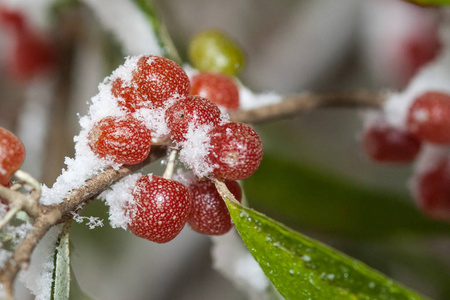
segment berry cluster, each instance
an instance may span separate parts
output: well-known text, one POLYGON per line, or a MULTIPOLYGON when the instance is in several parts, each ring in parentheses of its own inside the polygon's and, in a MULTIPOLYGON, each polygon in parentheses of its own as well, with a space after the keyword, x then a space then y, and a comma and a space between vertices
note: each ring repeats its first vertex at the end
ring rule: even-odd
MULTIPOLYGON (((376 162, 387 163, 409 163, 415 160, 425 144, 440 148, 444 148, 450 145, 450 95, 439 91, 427 91, 414 99, 408 109, 405 122, 404 128, 398 128, 390 125, 384 120, 378 120, 370 125, 365 132, 362 140, 363 148, 368 157, 376 162)), ((419 174, 415 176, 413 182, 415 190, 415 195, 420 205, 428 215, 441 219, 450 219, 450 156, 444 157, 427 162, 425 167, 418 169, 419 174)))
POLYGON ((153 175, 145 175, 138 179, 132 191, 132 203, 127 204, 126 210, 131 220, 127 226, 135 235, 160 243, 168 242, 178 235, 186 223, 199 233, 216 235, 226 233, 231 227, 231 220, 225 204, 219 195, 211 179, 216 178, 224 181, 239 201, 241 197, 240 187, 236 181, 251 176, 256 170, 261 162, 263 153, 261 140, 255 131, 248 125, 229 121, 226 115, 222 114, 218 105, 230 110, 239 108, 238 89, 232 80, 224 75, 211 73, 201 73, 192 77, 193 89, 188 77, 182 68, 169 59, 152 55, 131 58, 110 77, 108 85, 109 91, 120 111, 117 115, 104 117, 93 124, 87 135, 87 144, 97 157, 119 164, 138 164, 148 156, 153 139, 171 140, 174 148, 180 150, 180 160, 196 174, 196 179, 189 181, 186 185, 171 179, 171 175, 161 177, 153 175), (165 126, 168 130, 159 130, 165 126))

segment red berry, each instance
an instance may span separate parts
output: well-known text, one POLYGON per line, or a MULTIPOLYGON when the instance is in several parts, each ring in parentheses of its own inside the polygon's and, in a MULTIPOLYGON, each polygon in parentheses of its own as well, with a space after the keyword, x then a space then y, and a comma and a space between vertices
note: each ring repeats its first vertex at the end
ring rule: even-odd
MULTIPOLYGON (((197 181, 188 186, 191 194, 192 204, 192 208, 188 222, 191 228, 198 233, 212 235, 220 235, 224 234, 230 230, 232 226, 232 222, 229 213, 228 208, 218 192, 213 182, 209 180, 202 181, 197 181)), ((242 192, 239 184, 235 181, 226 180, 225 183, 228 188, 238 201, 240 202, 242 197, 242 192)))
POLYGON ((207 99, 197 96, 188 96, 188 97, 181 99, 166 110, 165 117, 167 125, 170 130, 173 139, 178 142, 185 141, 189 128, 196 129, 203 125, 208 125, 217 126, 221 119, 221 113, 217 105, 207 99))
POLYGON ((177 236, 183 228, 187 221, 191 208, 191 201, 188 189, 182 184, 175 181, 152 175, 147 175, 142 177, 138 180, 132 193, 136 204, 136 209, 128 228, 137 236, 143 238, 159 243, 164 243, 168 242, 177 236))
POLYGON ((109 159, 117 163, 124 164, 136 164, 144 160, 149 154, 151 146, 151 132, 143 123, 130 115, 121 118, 117 117, 106 117, 95 124, 89 132, 88 141, 90 147, 95 154, 99 157, 109 159))
POLYGON ((213 167, 213 174, 218 177, 233 180, 238 180, 246 178, 250 176, 256 171, 259 166, 263 156, 263 150, 261 141, 257 133, 249 126, 243 123, 238 123, 232 122, 217 127, 210 131, 211 139, 211 149, 208 155, 208 159, 213 167))
POLYGON ((141 108, 145 106, 145 102, 143 101, 133 85, 128 85, 120 78, 116 78, 112 83, 111 91, 114 96, 119 99, 118 104, 121 108, 127 112, 132 113, 141 108))
POLYGON ((11 176, 17 171, 23 162, 25 158, 25 149, 21 141, 14 134, 9 131, 5 129, 0 127, 0 184, 5 186, 9 184, 11 176))
POLYGON ((417 186, 418 191, 417 196, 419 204, 427 214, 437 219, 450 220, 450 159, 441 159, 418 177, 417 186))
POLYGON ((23 32, 25 28, 25 21, 24 17, 22 13, 18 11, 4 6, 0 6, 0 25, 9 26, 9 27, 17 32, 23 32))
POLYGON ((395 163, 408 163, 414 160, 421 147, 421 142, 408 132, 403 130, 394 128, 387 126, 375 124, 364 133, 363 142, 363 148, 368 157, 373 160, 378 162, 395 163))
POLYGON ((439 92, 428 92, 415 99, 409 110, 407 118, 407 129, 419 138, 432 143, 441 144, 450 144, 450 95, 439 92))
POLYGON ((12 75, 19 79, 28 79, 41 74, 53 67, 56 61, 56 52, 51 42, 42 36, 30 31, 31 32, 24 32, 16 37, 10 62, 9 68, 12 75))
POLYGON ((153 107, 163 107, 167 100, 174 97, 184 97, 189 95, 190 87, 189 78, 181 67, 171 60, 163 57, 150 55, 141 57, 138 61, 137 68, 133 73, 132 84, 136 85, 137 92, 140 94, 142 101, 150 101, 153 107))
POLYGON ((191 94, 200 96, 208 99, 220 106, 223 107, 229 111, 237 110, 239 107, 239 92, 237 87, 233 80, 229 77, 221 74, 210 73, 204 72, 205 73, 200 73, 194 76, 191 81, 191 94))

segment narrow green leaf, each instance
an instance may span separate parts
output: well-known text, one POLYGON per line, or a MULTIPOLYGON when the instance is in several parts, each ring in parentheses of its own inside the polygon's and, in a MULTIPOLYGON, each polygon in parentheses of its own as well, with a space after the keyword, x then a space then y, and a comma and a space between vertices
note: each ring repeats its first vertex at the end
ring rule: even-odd
POLYGON ((163 23, 154 6, 152 0, 132 0, 137 6, 144 14, 147 18, 151 27, 155 33, 164 56, 175 61, 181 65, 182 61, 167 31, 165 24, 163 23))
POLYGON ((70 291, 70 260, 69 237, 69 232, 71 224, 71 221, 68 221, 64 226, 57 244, 56 253, 55 263, 54 278, 54 282, 52 294, 52 299, 69 299, 70 291))
POLYGON ((443 6, 448 5, 450 4, 450 0, 404 0, 418 5, 425 6, 443 6))
POLYGON ((244 207, 221 192, 225 199, 234 223, 245 244, 263 269, 266 275, 273 283, 280 293, 287 299, 385 299, 393 300, 410 299, 426 299, 411 291, 360 262, 294 231, 256 211, 244 207))
POLYGON ((418 235, 433 234, 450 234, 450 224, 433 220, 427 217, 419 211, 409 195, 402 195, 373 188, 347 181, 341 177, 320 171, 310 166, 272 155, 265 155, 263 160, 257 172, 249 178, 244 181, 245 191, 251 207, 291 226, 298 226, 345 237, 370 239, 394 237, 405 233, 418 235))

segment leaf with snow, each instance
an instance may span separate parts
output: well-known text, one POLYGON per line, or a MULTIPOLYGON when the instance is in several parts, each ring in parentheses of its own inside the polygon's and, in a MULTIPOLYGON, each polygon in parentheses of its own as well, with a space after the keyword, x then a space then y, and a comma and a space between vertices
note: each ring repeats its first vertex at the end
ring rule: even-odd
POLYGON ((224 198, 229 209, 231 217, 238 231, 247 247, 258 262, 266 275, 270 279, 281 294, 287 299, 411 299, 426 299, 411 291, 360 262, 349 257, 318 242, 290 229, 260 213, 242 206, 226 194, 224 198))

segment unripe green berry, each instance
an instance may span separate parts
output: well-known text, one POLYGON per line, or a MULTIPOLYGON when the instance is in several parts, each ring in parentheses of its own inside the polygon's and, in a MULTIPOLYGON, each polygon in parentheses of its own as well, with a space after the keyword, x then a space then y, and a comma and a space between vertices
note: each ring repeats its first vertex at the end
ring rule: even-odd
POLYGON ((234 76, 239 73, 244 63, 244 55, 243 53, 235 41, 231 40, 227 35, 220 31, 216 30, 210 30, 201 33, 195 36, 190 43, 189 48, 189 57, 191 62, 194 67, 201 71, 206 71, 211 72, 222 73, 230 76, 234 76))

